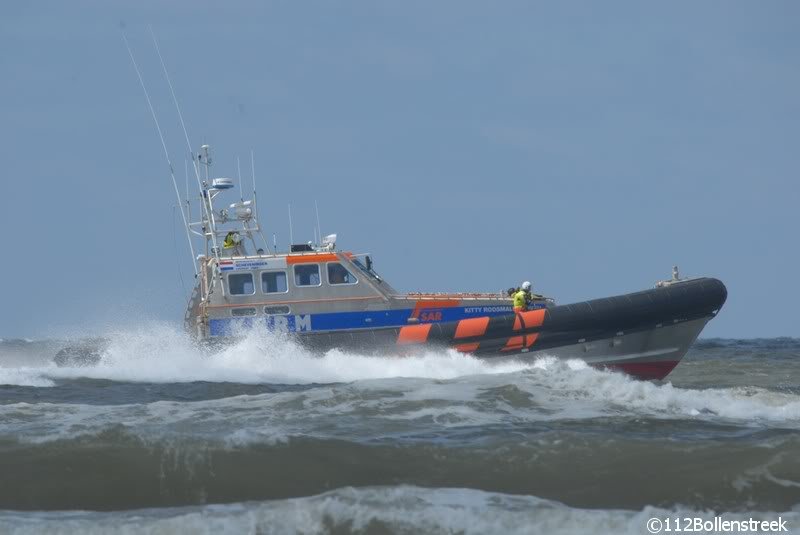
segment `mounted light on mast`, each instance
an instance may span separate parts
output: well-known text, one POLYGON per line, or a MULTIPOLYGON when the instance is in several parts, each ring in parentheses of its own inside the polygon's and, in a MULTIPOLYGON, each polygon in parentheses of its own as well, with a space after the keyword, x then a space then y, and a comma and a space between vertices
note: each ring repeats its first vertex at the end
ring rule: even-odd
POLYGON ((232 179, 228 178, 224 178, 216 178, 212 180, 211 190, 228 190, 234 188, 234 183, 232 179))
POLYGON ((254 218, 254 214, 252 206, 254 201, 248 200, 230 204, 230 210, 232 210, 238 220, 245 221, 249 221, 254 218))

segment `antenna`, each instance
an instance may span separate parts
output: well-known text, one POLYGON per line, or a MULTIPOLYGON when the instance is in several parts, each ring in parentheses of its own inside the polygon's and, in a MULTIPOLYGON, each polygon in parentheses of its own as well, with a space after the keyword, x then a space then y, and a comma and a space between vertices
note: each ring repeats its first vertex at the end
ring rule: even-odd
MULTIPOLYGON (((176 109, 192 160, 198 187, 201 194, 201 200, 206 217, 215 227, 213 214, 208 197, 203 194, 198 165, 197 161, 195 157, 178 101, 161 53, 155 34, 151 25, 147 25, 149 30, 167 82, 176 109)), ((216 235, 212 226, 211 238, 213 249, 218 260, 219 256, 217 244, 216 235)))
MULTIPOLYGON (((198 235, 197 231, 191 230, 191 219, 192 221, 189 187, 189 182, 188 161, 184 158, 185 176, 185 187, 186 193, 185 198, 187 218, 190 223, 186 230, 198 235)), ((193 264, 195 263, 195 259, 193 255, 193 264)))
POLYGON ((293 237, 292 218, 291 211, 291 204, 289 204, 288 207, 289 222, 290 240, 290 249, 291 251, 291 246, 294 242, 293 237))
MULTIPOLYGON (((250 151, 251 169, 253 192, 253 201, 255 216, 257 222, 258 232, 266 248, 269 249, 266 239, 263 234, 259 211, 258 210, 258 206, 256 188, 255 172, 254 163, 254 152, 252 148, 250 151)), ((277 248, 274 248, 274 252, 277 252, 277 248)))
POLYGON ((192 265, 196 276, 198 275, 198 271, 194 261, 195 256, 193 246, 189 232, 189 226, 183 209, 182 200, 179 193, 172 163, 171 162, 162 131, 155 112, 148 92, 124 31, 122 31, 122 37, 143 91, 161 142, 168 165, 171 177, 184 225, 192 259, 192 265))
POLYGON ((240 198, 242 202, 244 201, 243 196, 242 179, 241 172, 240 159, 238 155, 237 154, 236 160, 238 177, 239 181, 240 191, 240 198))
POLYGON ((252 148, 250 151, 251 168, 252 182, 252 184, 254 197, 255 199, 256 191, 255 173, 254 166, 254 152, 252 148))
MULTIPOLYGON (((187 207, 189 203, 189 181, 188 166, 188 162, 185 158, 184 160, 185 174, 185 186, 186 192, 185 199, 186 197, 187 207)), ((191 216, 189 216, 190 218, 191 220, 191 216)))
POLYGON ((321 239, 322 241, 319 213, 317 200, 315 198, 314 205, 315 203, 315 208, 317 224, 317 234, 321 243, 321 239))
POLYGON ((167 70, 154 32, 152 26, 148 24, 148 28, 150 33, 165 76, 165 78, 168 84, 173 101, 174 102, 185 137, 189 151, 192 157, 193 165, 197 178, 199 187, 199 171, 196 165, 193 151, 183 117, 174 90, 172 83, 167 70))
POLYGON ((276 235, 277 234, 273 233, 273 249, 276 254, 277 252, 277 240, 276 235))

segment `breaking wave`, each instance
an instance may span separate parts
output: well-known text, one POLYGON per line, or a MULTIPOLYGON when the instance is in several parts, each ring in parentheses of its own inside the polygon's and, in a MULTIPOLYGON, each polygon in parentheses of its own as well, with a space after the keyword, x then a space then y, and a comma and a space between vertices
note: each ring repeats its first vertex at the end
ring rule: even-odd
MULTIPOLYGON (((169 507, 315 496, 302 500, 243 505, 255 515, 285 514, 298 503, 312 507, 340 495, 321 494, 333 488, 410 484, 432 487, 464 487, 505 494, 527 494, 583 507, 636 508, 658 503, 740 510, 748 507, 782 510, 800 502, 800 437, 800 395, 796 391, 753 386, 687 387, 634 380, 622 374, 593 369, 580 361, 541 357, 524 361, 487 361, 444 350, 396 358, 333 352, 315 356, 282 336, 257 331, 222 349, 201 349, 170 328, 158 326, 111 334, 97 366, 59 367, 37 353, 29 363, 25 356, 38 342, 19 344, 11 358, 0 345, 0 383, 6 384, 0 406, 0 472, 17 484, 0 488, 0 505, 21 509, 119 509, 137 507, 169 507)), ((170 512, 182 518, 214 509, 170 512)))
POLYGON ((199 381, 249 383, 269 383, 290 384, 346 382, 365 379, 392 377, 419 377, 446 379, 466 375, 516 372, 526 369, 529 365, 517 362, 493 363, 463 355, 455 351, 432 351, 400 358, 359 355, 333 350, 321 356, 311 353, 284 336, 260 330, 252 330, 233 344, 214 350, 199 347, 185 334, 162 324, 154 324, 138 330, 111 333, 108 337, 108 345, 102 350, 100 362, 92 366, 58 367, 50 361, 38 366, 19 365, 12 367, 4 366, 0 353, 0 383, 28 386, 54 386, 58 379, 89 378, 131 382, 178 383, 199 381))
MULTIPOLYGON (((205 533, 389 533, 411 534, 420 533, 452 533, 475 534, 496 533, 520 534, 539 533, 580 535, 598 533, 633 534, 646 533, 646 521, 653 517, 698 517, 711 521, 716 513, 706 510, 699 511, 684 507, 671 508, 645 507, 639 510, 598 510, 569 507, 558 502, 530 496, 522 496, 460 488, 423 488, 411 486, 344 488, 308 497, 269 501, 103 513, 78 511, 74 512, 43 512, 31 513, 0 512, 0 531, 19 535, 48 532, 91 534, 125 531, 147 534, 180 532, 205 533)), ((796 510, 771 513, 723 513, 724 520, 776 520, 780 517, 790 529, 800 523, 800 514, 796 510)))
MULTIPOLYGON (((270 418, 291 414, 294 421, 311 422, 305 432, 314 434, 314 416, 335 415, 418 422, 427 419, 443 425, 456 426, 636 415, 656 419, 688 419, 794 429, 800 428, 800 394, 752 386, 721 388, 687 388, 636 380, 622 374, 593 369, 581 361, 542 357, 526 360, 482 360, 453 351, 437 350, 406 356, 366 356, 334 350, 322 355, 313 354, 282 336, 262 331, 251 332, 236 343, 213 351, 196 347, 188 337, 160 324, 145 329, 112 334, 97 366, 59 367, 51 363, 41 366, 0 366, 0 384, 35 387, 56 387, 62 383, 86 378, 132 384, 168 384, 174 391, 191 382, 284 385, 306 385, 303 389, 264 394, 206 399, 192 403, 161 401, 125 406, 97 408, 91 405, 30 405, 30 421, 42 419, 61 431, 72 418, 90 419, 90 425, 79 425, 81 430, 130 419, 128 413, 157 415, 178 422, 195 414, 224 414, 239 406, 257 408, 263 423, 275 424, 270 418)), ((0 413, 16 410, 13 401, 0 408, 0 413)), ((47 434, 34 433, 37 439, 47 439, 47 434)))

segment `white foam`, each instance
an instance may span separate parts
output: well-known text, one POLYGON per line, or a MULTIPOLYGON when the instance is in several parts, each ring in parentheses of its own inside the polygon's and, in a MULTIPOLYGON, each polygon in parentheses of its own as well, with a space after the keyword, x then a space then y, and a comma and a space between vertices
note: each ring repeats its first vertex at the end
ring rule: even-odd
POLYGON ((800 402, 797 397, 765 391, 717 390, 696 391, 636 381, 620 375, 583 368, 559 361, 542 370, 529 370, 519 373, 460 376, 452 379, 396 378, 361 380, 342 384, 320 385, 300 390, 195 401, 160 401, 144 404, 102 406, 75 404, 20 403, 0 405, 0 419, 14 439, 27 442, 43 442, 118 429, 147 442, 209 442, 236 447, 252 443, 276 444, 295 436, 334 438, 356 441, 395 434, 417 434, 424 431, 466 426, 513 425, 520 423, 626 416, 666 419, 693 419, 763 427, 800 428, 800 402))
MULTIPOLYGON (((235 344, 206 355, 187 337, 160 323, 138 329, 114 333, 99 365, 76 368, 55 367, 0 368, 0 383, 44 387, 53 386, 58 379, 84 377, 130 382, 178 382, 197 381, 251 383, 338 383, 333 386, 318 386, 307 390, 188 403, 166 402, 105 408, 99 415, 92 406, 70 405, 39 409, 41 424, 48 421, 57 431, 43 436, 61 436, 126 421, 139 426, 158 413, 193 433, 206 434, 201 425, 231 433, 243 426, 273 426, 275 440, 294 432, 328 436, 337 432, 326 428, 317 416, 336 415, 338 423, 348 416, 362 423, 362 432, 387 426, 415 426, 426 419, 442 426, 476 425, 527 421, 587 418, 631 414, 644 417, 668 419, 730 420, 738 423, 800 428, 800 396, 757 388, 688 389, 636 380, 622 374, 596 370, 579 361, 544 357, 531 362, 496 362, 481 360, 452 351, 435 351, 406 357, 357 355, 336 350, 317 357, 283 337, 265 332, 251 332, 235 344), (258 408, 259 417, 235 411, 243 407, 258 408), (63 419, 49 417, 63 409, 71 412, 63 419)), ((257 433, 231 438, 239 441, 258 440, 264 437, 257 433)), ((0 406, 0 417, 15 406, 0 406)), ((35 436, 22 431, 21 436, 35 436)))
POLYGON ((589 410, 592 405, 601 406, 604 414, 634 411, 646 415, 660 417, 673 417, 724 418, 734 420, 789 422, 800 424, 800 396, 772 391, 756 387, 742 387, 715 389, 688 389, 675 387, 670 383, 660 384, 637 380, 623 374, 594 370, 581 361, 561 361, 547 357, 537 362, 537 368, 544 372, 541 377, 529 374, 524 375, 542 385, 547 384, 551 392, 561 394, 565 400, 571 400, 575 409, 582 407, 589 410), (547 377, 546 383, 538 380, 547 377))
MULTIPOLYGON (((274 533, 387 532, 418 533, 459 533, 472 534, 501 533, 518 534, 539 533, 558 534, 611 533, 624 535, 645 533, 648 518, 698 517, 710 521, 716 513, 682 508, 670 509, 647 507, 639 511, 582 509, 531 496, 519 496, 468 489, 432 489, 407 486, 391 487, 342 488, 315 496, 272 501, 100 513, 75 511, 67 512, 0 512, 0 531, 19 535, 55 531, 59 533, 169 533, 188 532, 202 534, 274 533)), ((723 513, 724 520, 776 520, 780 516, 790 529, 800 523, 800 514, 796 511, 723 513)))
POLYGON ((35 387, 51 387, 55 385, 55 382, 44 374, 41 369, 17 368, 6 368, 0 367, 0 385, 30 386, 35 387))
POLYGON ((507 373, 526 369, 528 365, 517 363, 496 364, 461 354, 455 351, 439 351, 404 357, 390 356, 383 357, 352 354, 334 350, 320 356, 309 352, 282 336, 262 331, 252 331, 237 342, 211 354, 204 354, 188 336, 162 324, 155 324, 136 330, 112 333, 110 337, 110 346, 104 351, 100 363, 94 366, 68 368, 59 368, 54 365, 26 370, 28 374, 37 373, 48 379, 83 377, 133 382, 188 382, 199 381, 251 383, 284 383, 295 384, 345 382, 364 379, 395 377, 422 377, 436 379, 445 379, 476 374, 507 373))

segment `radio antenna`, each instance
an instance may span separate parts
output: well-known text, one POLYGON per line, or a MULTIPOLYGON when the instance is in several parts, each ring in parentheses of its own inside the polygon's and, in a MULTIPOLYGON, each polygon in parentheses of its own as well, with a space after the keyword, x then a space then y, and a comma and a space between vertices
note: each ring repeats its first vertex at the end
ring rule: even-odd
POLYGON ((239 181, 240 193, 240 199, 242 202, 244 201, 243 196, 242 179, 241 170, 240 159, 238 155, 237 154, 236 160, 238 177, 239 181))
POLYGON ((256 184, 254 164, 254 153, 253 149, 250 150, 251 170, 252 182, 254 202, 256 202, 256 184))
POLYGON ((148 29, 150 33, 158 56, 176 109, 190 154, 192 158, 193 165, 198 183, 198 186, 200 186, 199 170, 198 170, 191 143, 189 139, 188 133, 176 95, 162 55, 152 26, 148 24, 148 29))
MULTIPOLYGON (((254 153, 253 149, 250 150, 251 170, 252 179, 253 195, 253 200, 256 222, 257 220, 258 232, 261 238, 264 243, 267 250, 269 251, 269 247, 266 239, 263 234, 262 226, 259 212, 258 207, 256 188, 255 172, 254 163, 254 153)), ((273 251, 277 253, 277 249, 275 247, 273 251)))
MULTIPOLYGON (((152 26, 148 25, 149 30, 158 56, 178 115, 192 161, 197 183, 201 196, 201 200, 206 219, 211 222, 213 227, 213 214, 210 205, 210 201, 203 192, 197 160, 195 157, 182 114, 177 98, 155 35, 152 26)), ((212 229, 211 237, 213 249, 218 260, 219 259, 216 234, 212 229)))
POLYGON ((291 211, 291 204, 289 204, 288 207, 289 224, 290 238, 290 253, 291 251, 291 246, 294 242, 293 237, 292 218, 291 211))
POLYGON ((319 241, 318 243, 321 244, 322 240, 319 213, 317 200, 315 198, 314 205, 315 203, 315 208, 317 224, 317 233, 319 241))
MULTIPOLYGON (((184 157, 185 185, 185 198, 187 219, 190 223, 192 218, 191 211, 190 194, 189 185, 189 181, 188 162, 184 157)), ((191 225, 187 229, 191 231, 191 225)), ((196 234, 198 232, 192 231, 196 234)), ((193 264, 195 260, 193 257, 193 264)))
MULTIPOLYGON (((185 158, 184 160, 185 174, 185 179, 186 201, 188 206, 190 193, 189 190, 189 181, 188 166, 188 162, 185 158)), ((191 217, 189 214, 189 218, 191 219, 191 217)))
POLYGON ((192 258, 192 263, 195 275, 199 275, 194 261, 195 255, 191 237, 188 230, 189 226, 185 215, 172 164, 161 128, 155 112, 148 92, 124 31, 122 31, 122 37, 143 91, 161 142, 168 165, 171 177, 181 214, 192 258))

